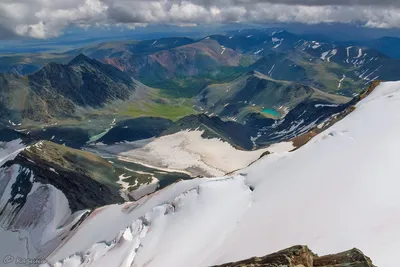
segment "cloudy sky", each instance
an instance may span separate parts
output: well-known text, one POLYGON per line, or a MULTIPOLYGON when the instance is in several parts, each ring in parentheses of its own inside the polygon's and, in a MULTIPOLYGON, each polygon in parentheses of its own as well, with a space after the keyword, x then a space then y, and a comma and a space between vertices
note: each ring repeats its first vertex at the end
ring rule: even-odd
POLYGON ((367 27, 382 28, 400 27, 400 1, 396 0, 159 0, 155 1, 151 0, 0 0, 0 38, 5 39, 19 36, 43 39, 60 35, 64 29, 70 26, 86 27, 91 26, 97 26, 101 27, 110 25, 130 28, 141 27, 151 24, 164 24, 187 25, 238 22, 264 23, 279 22, 289 23, 294 22, 312 24, 327 22, 359 23, 367 27))

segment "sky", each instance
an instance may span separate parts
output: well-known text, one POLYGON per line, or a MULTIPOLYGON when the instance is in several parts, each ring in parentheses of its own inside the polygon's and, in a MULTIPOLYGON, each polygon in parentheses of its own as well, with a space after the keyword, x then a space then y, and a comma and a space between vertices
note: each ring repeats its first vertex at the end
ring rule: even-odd
POLYGON ((39 39, 53 38, 64 34, 66 29, 73 27, 85 28, 92 27, 112 27, 128 29, 135 29, 156 24, 167 24, 187 27, 202 24, 231 23, 300 23, 311 24, 340 22, 341 23, 357 23, 363 26, 373 28, 393 28, 400 27, 400 1, 394 0, 271 0, 130 0, 0 0, 0 39, 14 39, 20 37, 27 37, 39 39))

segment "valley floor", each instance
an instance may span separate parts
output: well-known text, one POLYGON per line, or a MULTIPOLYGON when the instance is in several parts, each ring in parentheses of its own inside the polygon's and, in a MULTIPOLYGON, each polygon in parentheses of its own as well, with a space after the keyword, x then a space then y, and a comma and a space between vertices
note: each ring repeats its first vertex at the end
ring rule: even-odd
POLYGON ((186 173, 192 176, 213 177, 222 176, 230 172, 247 167, 250 164, 260 158, 261 155, 267 151, 272 153, 278 151, 291 151, 294 147, 289 142, 276 145, 263 149, 252 151, 239 150, 235 148, 228 143, 216 138, 208 139, 202 138, 203 131, 192 131, 186 130, 170 135, 164 136, 146 141, 142 140, 136 142, 124 143, 108 146, 97 146, 97 149, 106 151, 119 155, 120 160, 132 161, 136 163, 142 164, 163 170, 166 170, 186 173))

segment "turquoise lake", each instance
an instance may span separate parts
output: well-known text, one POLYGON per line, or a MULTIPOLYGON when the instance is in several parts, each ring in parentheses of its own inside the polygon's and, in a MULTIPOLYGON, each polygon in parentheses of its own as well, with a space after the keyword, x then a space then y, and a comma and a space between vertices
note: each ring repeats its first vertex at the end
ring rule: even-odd
POLYGON ((270 109, 263 109, 262 112, 263 113, 276 117, 280 116, 279 115, 279 114, 276 110, 270 109))

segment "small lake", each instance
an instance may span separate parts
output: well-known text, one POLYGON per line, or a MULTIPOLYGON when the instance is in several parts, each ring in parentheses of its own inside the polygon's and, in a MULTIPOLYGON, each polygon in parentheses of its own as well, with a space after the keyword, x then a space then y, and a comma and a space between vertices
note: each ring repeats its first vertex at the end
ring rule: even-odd
POLYGON ((278 117, 279 115, 279 114, 276 110, 272 109, 263 109, 261 112, 265 114, 267 114, 274 117, 278 117))

